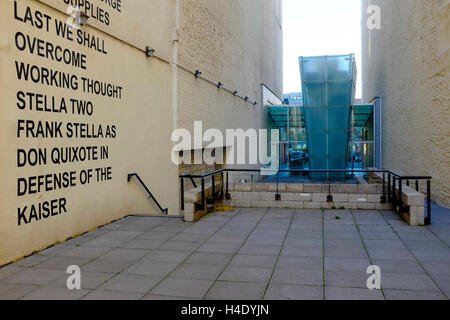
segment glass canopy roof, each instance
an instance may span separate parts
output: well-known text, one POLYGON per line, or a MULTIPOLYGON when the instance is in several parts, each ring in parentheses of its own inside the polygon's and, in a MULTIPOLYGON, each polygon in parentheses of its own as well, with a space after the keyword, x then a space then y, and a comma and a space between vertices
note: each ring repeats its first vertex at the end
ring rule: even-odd
POLYGON ((269 116, 277 128, 281 128, 290 127, 288 128, 300 127, 304 126, 304 122, 302 114, 303 114, 302 107, 298 106, 287 106, 284 105, 280 106, 273 106, 267 107, 267 109, 269 116))
POLYGON ((370 119, 373 113, 373 108, 374 108, 372 104, 367 104, 369 105, 357 105, 353 106, 352 118, 353 126, 354 127, 365 127, 370 119))
MULTIPOLYGON (((305 127, 305 115, 304 117, 305 109, 303 106, 297 106, 281 105, 279 106, 267 106, 267 111, 269 116, 277 128, 285 128, 289 125, 290 128, 294 128, 298 127, 300 128, 305 127)), ((371 104, 366 104, 362 105, 356 105, 352 106, 352 128, 361 128, 367 126, 368 122, 373 114, 373 110, 374 106, 371 104)))

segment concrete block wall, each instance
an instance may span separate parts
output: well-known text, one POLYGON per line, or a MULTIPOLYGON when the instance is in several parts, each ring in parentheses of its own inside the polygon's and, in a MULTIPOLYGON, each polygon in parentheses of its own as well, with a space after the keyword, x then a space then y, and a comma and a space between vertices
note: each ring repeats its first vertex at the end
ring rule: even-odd
POLYGON ((238 207, 251 207, 260 208, 264 207, 275 208, 317 209, 324 208, 331 208, 362 209, 366 210, 385 209, 390 209, 390 204, 381 204, 382 189, 382 185, 337 185, 309 184, 268 184, 245 184, 238 183, 230 185, 231 205, 238 207), (333 198, 333 202, 326 202, 330 191, 333 198), (281 200, 277 201, 274 199, 277 192, 281 195, 281 200))
MULTIPOLYGON (((376 210, 391 210, 394 206, 389 203, 381 203, 383 184, 369 184, 365 185, 353 184, 336 184, 332 185, 322 184, 304 184, 246 183, 229 183, 229 192, 231 199, 229 205, 236 207, 251 208, 282 208, 305 209, 331 209, 376 210), (328 201, 328 196, 331 192, 334 201, 328 201), (281 196, 281 200, 276 200, 276 194, 281 196)), ((410 226, 425 225, 425 195, 403 184, 402 189, 402 211, 398 213, 410 226)), ((186 221, 197 221, 208 210, 198 211, 196 204, 201 203, 201 188, 186 191, 184 216, 186 221)), ((212 192, 211 184, 206 184, 205 196, 211 196, 212 192)), ((398 199, 398 186, 396 186, 395 194, 398 199)), ((217 185, 217 192, 221 186, 217 185)))

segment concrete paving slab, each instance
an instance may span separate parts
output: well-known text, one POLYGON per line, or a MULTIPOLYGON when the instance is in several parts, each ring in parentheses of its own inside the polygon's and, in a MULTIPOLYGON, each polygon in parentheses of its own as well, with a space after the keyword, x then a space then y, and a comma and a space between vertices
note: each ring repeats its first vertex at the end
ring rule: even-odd
POLYGON ((63 270, 67 270, 68 267, 72 265, 82 266, 88 263, 92 260, 91 258, 69 257, 55 256, 35 266, 37 268, 52 269, 63 270))
POLYGON ((264 244, 271 245, 282 245, 284 241, 285 237, 283 236, 270 236, 256 235, 252 235, 247 239, 246 243, 249 244, 259 244, 266 245, 264 244))
POLYGON ((432 249, 430 250, 440 249, 438 250, 444 249, 445 252, 449 248, 446 244, 441 241, 437 239, 435 240, 405 240, 404 242, 409 249, 414 250, 425 250, 432 249))
POLYGON ((425 274, 422 275, 398 273, 388 273, 384 272, 381 277, 382 287, 384 289, 389 289, 408 290, 417 291, 430 292, 440 291, 430 278, 425 274))
POLYGON ((436 275, 438 276, 433 276, 433 280, 437 283, 437 285, 442 291, 446 292, 450 292, 450 276, 446 275, 436 275))
POLYGON ((102 290, 119 292, 138 293, 148 293, 156 284, 162 280, 162 277, 158 277, 144 276, 129 274, 119 274, 106 282, 98 289, 102 290))
POLYGON ((266 284, 258 283, 227 282, 223 281, 216 281, 210 290, 207 294, 205 298, 211 300, 262 300, 263 298, 266 287, 266 284))
POLYGON ((200 264, 192 264, 184 263, 176 268, 170 275, 170 277, 175 278, 189 279, 204 280, 216 280, 223 270, 223 267, 219 266, 200 264))
POLYGON ((109 247, 100 247, 80 246, 75 246, 61 253, 62 256, 72 257, 85 258, 96 258, 101 256, 105 254, 111 250, 111 248, 109 247))
POLYGON ((25 269, 8 277, 2 280, 6 283, 11 283, 29 285, 47 285, 51 282, 65 274, 65 270, 56 270, 40 268, 32 269, 25 269))
POLYGON ((405 260, 409 260, 414 261, 415 259, 413 255, 406 249, 386 248, 369 248, 368 250, 369 256, 370 256, 372 260, 379 259, 405 260))
POLYGON ((1 268, 0 269, 0 280, 2 280, 20 272, 26 269, 23 267, 21 267, 15 264, 10 264, 1 268))
POLYGON ((379 290, 373 290, 353 288, 331 287, 325 287, 325 299, 328 300, 384 300, 383 293, 379 290))
POLYGON ((180 251, 193 252, 193 251, 201 246, 202 242, 193 242, 181 241, 169 240, 157 248, 161 250, 174 251, 180 251))
POLYGON ((241 255, 239 254, 235 256, 231 262, 230 266, 237 267, 247 267, 268 268, 274 268, 275 265, 277 261, 277 256, 270 256, 248 255, 241 255))
POLYGON ((21 298, 35 290, 39 288, 38 286, 28 285, 11 284, 0 282, 0 300, 16 300, 21 298))
POLYGON ((109 273, 119 273, 123 271, 132 265, 135 261, 125 260, 119 260, 99 258, 94 260, 83 266, 82 266, 81 270, 87 271, 91 271, 109 273))
POLYGON ((141 240, 168 240, 177 236, 177 233, 167 232, 160 232, 152 230, 151 231, 145 232, 138 236, 136 239, 141 240))
POLYGON ((337 239, 326 239, 325 242, 325 248, 364 248, 363 242, 359 239, 357 240, 337 239))
POLYGON ((191 298, 183 297, 165 296, 161 295, 151 294, 147 294, 140 300, 144 300, 154 301, 154 300, 158 301, 162 301, 169 300, 169 301, 176 300, 200 300, 202 299, 195 298, 189 297, 191 298))
POLYGON ((174 270, 178 263, 159 262, 153 261, 146 260, 148 261, 141 261, 136 263, 123 271, 127 274, 132 274, 148 276, 159 276, 163 277, 170 273, 170 272, 174 270))
POLYGON ((266 300, 323 300, 323 290, 322 286, 299 286, 289 285, 271 284, 268 289, 264 298, 266 300))
POLYGON ((368 239, 370 240, 364 240, 364 242, 365 246, 369 249, 407 249, 404 243, 400 240, 384 240, 380 239, 376 240, 372 240, 368 239))
POLYGON ((389 273, 397 273, 418 274, 425 274, 425 272, 419 264, 414 260, 403 260, 383 259, 373 258, 373 264, 380 267, 382 273, 386 272, 389 273))
POLYGON ((207 240, 210 236, 209 234, 197 233, 193 233, 183 232, 170 239, 173 241, 178 241, 185 242, 183 241, 190 242, 203 242, 207 240))
POLYGON ((91 292, 90 290, 68 290, 67 288, 55 287, 42 287, 24 296, 21 300, 78 300, 91 292))
MULTIPOLYGON (((15 263, 14 262, 14 266, 19 267, 30 268, 38 265, 50 259, 51 257, 52 256, 47 256, 35 254, 35 255, 30 256, 23 259, 15 263)), ((0 269, 0 281, 2 277, 1 274, 1 270, 3 269, 0 269)))
POLYGON ((422 250, 424 249, 417 250, 415 249, 411 250, 417 259, 423 262, 445 262, 450 263, 450 249, 446 248, 448 249, 444 249, 440 250, 438 249, 434 249, 422 250))
POLYGON ((149 250, 156 249, 165 244, 166 242, 167 241, 159 240, 142 240, 134 239, 119 245, 118 247, 128 249, 134 249, 149 250))
POLYGON ((273 270, 272 268, 267 268, 245 267, 238 267, 230 266, 225 269, 221 275, 218 280, 222 281, 237 282, 242 282, 263 283, 267 283, 269 280, 273 270))
POLYGON ((330 287, 336 287, 357 288, 362 288, 367 290, 367 280, 369 276, 366 272, 367 268, 365 270, 357 271, 325 271, 325 286, 330 287))
POLYGON ((348 247, 344 248, 336 247, 326 247, 325 250, 325 257, 330 258, 338 258, 359 259, 364 259, 367 257, 367 253, 365 249, 360 247, 348 247))
POLYGON ((147 261, 146 260, 152 261, 165 262, 170 262, 179 263, 186 259, 191 253, 192 252, 181 251, 177 251, 157 250, 153 250, 146 256, 141 260, 147 261))
POLYGON ((360 230, 360 234, 363 239, 366 240, 398 240, 398 236, 392 231, 385 231, 387 232, 382 231, 378 232, 374 231, 364 231, 360 230))
POLYGON ((319 244, 315 246, 303 245, 305 246, 297 245, 299 246, 294 246, 284 247, 281 252, 281 256, 288 256, 309 257, 322 257, 323 255, 323 247, 319 244))
POLYGON ((151 291, 151 293, 159 295, 192 298, 201 298, 207 293, 208 289, 212 286, 214 282, 209 280, 185 279, 176 278, 168 277, 161 282, 156 288, 151 291))
MULTIPOLYGON (((52 246, 41 251, 36 254, 40 255, 47 256, 61 255, 65 255, 65 253, 69 251, 73 248, 75 248, 76 247, 72 245, 67 242, 62 244, 52 246)), ((91 240, 92 238, 88 236, 91 240)))
POLYGON ((241 244, 245 242, 248 236, 248 234, 245 235, 237 234, 238 235, 222 234, 217 233, 209 239, 211 242, 226 243, 236 243, 241 244))
POLYGON ((186 223, 179 219, 143 217, 130 217, 41 252, 16 263, 0 269, 0 299, 18 299, 23 297, 31 299, 125 299, 262 299, 266 292, 265 299, 322 299, 324 292, 327 299, 384 299, 381 291, 372 292, 367 289, 367 267, 372 263, 381 267, 383 288, 388 299, 435 299, 446 298, 442 292, 450 292, 449 248, 445 241, 450 241, 450 223, 416 228, 411 228, 386 211, 391 226, 377 211, 328 211, 322 216, 321 210, 263 209, 238 209, 230 214, 214 214, 197 223, 186 223), (67 276, 65 270, 69 264, 81 265, 83 295, 65 292, 67 276), (368 251, 373 262, 367 257, 368 251), (340 219, 334 219, 339 213, 340 219))
POLYGON ((443 275, 450 276, 450 267, 449 263, 445 262, 422 262, 422 266, 432 275, 443 275))
POLYGON ((105 301, 118 300, 137 300, 141 299, 143 295, 138 293, 117 292, 113 291, 107 291, 99 289, 88 294, 81 299, 84 300, 101 300, 105 301))
POLYGON ((447 300, 445 296, 440 292, 426 292, 414 291, 396 290, 384 289, 383 291, 387 300, 402 300, 400 301, 409 300, 417 301, 430 300, 447 300))
POLYGON ((209 265, 214 265, 221 266, 225 267, 229 262, 232 259, 233 255, 231 254, 216 253, 202 252, 197 252, 192 255, 186 260, 186 263, 202 264, 209 265))
POLYGON ((336 271, 361 272, 365 272, 371 264, 368 258, 353 259, 349 258, 341 258, 325 257, 325 271, 336 271))
MULTIPOLYGON (((109 273, 90 271, 81 270, 81 289, 87 289, 92 290, 96 289, 112 278, 117 275, 114 273, 109 273)), ((50 283, 50 286, 58 287, 67 288, 67 280, 70 275, 66 274, 64 276, 60 277, 54 281, 50 283)))
POLYGON ((323 257, 310 257, 288 256, 280 256, 278 261, 277 268, 281 268, 299 270, 322 270, 323 266, 323 257))
POLYGON ((136 261, 140 260, 150 252, 147 250, 135 249, 131 249, 115 248, 110 251, 101 257, 103 259, 126 261, 136 261))
POLYGON ((295 284, 302 285, 323 286, 323 274, 322 270, 306 270, 294 269, 280 268, 276 268, 272 277, 271 283, 278 284, 295 284))
POLYGON ((237 243, 228 243, 218 242, 208 241, 199 248, 196 250, 199 252, 221 253, 230 253, 232 254, 239 250, 241 246, 241 244, 237 243))

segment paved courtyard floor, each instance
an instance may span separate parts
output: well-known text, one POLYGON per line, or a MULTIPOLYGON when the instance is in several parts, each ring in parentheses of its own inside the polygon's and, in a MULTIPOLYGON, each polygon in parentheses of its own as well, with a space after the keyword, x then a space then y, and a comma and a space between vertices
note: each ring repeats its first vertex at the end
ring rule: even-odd
POLYGON ((289 299, 293 300, 312 299, 389 299, 448 299, 450 295, 450 215, 443 211, 435 216, 435 224, 429 227, 409 227, 393 212, 334 210, 237 209, 232 212, 214 214, 197 223, 185 223, 181 219, 131 216, 90 233, 51 248, 0 269, 0 299, 229 299, 289 299), (77 264, 81 269, 81 290, 69 291, 66 287, 66 267, 77 264), (378 265, 381 269, 382 290, 367 290, 367 269, 370 265, 378 265))

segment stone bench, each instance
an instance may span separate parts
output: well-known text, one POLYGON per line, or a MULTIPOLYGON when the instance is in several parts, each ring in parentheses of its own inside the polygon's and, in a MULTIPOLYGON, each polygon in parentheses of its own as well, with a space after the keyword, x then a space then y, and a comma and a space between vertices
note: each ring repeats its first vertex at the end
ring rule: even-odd
MULTIPOLYGON (((404 183, 402 186, 402 193, 401 197, 402 201, 402 212, 400 212, 403 219, 408 222, 410 226, 425 225, 425 195, 408 186, 404 183)), ((397 183, 395 193, 398 198, 399 187, 397 183)))
MULTIPOLYGON (((184 192, 184 220, 187 222, 191 222, 196 221, 206 214, 208 210, 198 210, 197 207, 202 204, 202 190, 201 186, 184 192)), ((205 183, 205 202, 208 197, 211 197, 213 192, 212 183, 205 183)), ((216 182, 215 190, 216 194, 220 189, 221 186, 220 183, 216 182)))
MULTIPOLYGON (((405 221, 411 226, 424 225, 425 223, 425 195, 408 186, 404 183, 402 183, 402 212, 399 213, 405 221)), ((369 172, 369 182, 376 183, 383 185, 383 173, 379 173, 369 172)), ((398 180, 396 183, 394 192, 396 199, 398 199, 399 185, 398 180)), ((385 175, 386 190, 388 189, 387 185, 388 181, 387 175, 385 175)), ((373 168, 374 171, 378 169, 373 168)))

